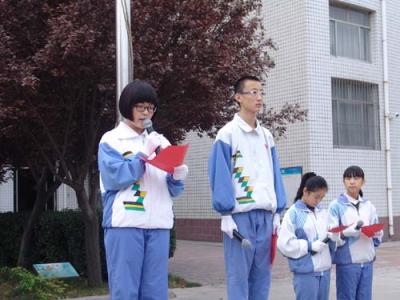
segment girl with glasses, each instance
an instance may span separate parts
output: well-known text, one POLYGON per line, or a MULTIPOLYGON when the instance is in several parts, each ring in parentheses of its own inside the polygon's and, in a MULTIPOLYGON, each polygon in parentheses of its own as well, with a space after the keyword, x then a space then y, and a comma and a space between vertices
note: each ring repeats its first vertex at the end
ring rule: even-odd
POLYGON ((136 80, 127 85, 121 93, 119 104, 119 110, 123 118, 117 127, 104 134, 99 145, 98 160, 103 206, 103 219, 104 237, 110 294, 112 300, 123 299, 129 299, 168 300, 168 264, 170 233, 173 223, 172 198, 182 193, 184 186, 183 180, 187 177, 188 169, 185 164, 175 168, 173 174, 168 174, 164 171, 144 162, 143 156, 155 156, 156 149, 168 147, 169 142, 165 137, 154 131, 149 134, 145 128, 145 121, 154 118, 158 103, 158 98, 154 88, 144 81, 136 80))

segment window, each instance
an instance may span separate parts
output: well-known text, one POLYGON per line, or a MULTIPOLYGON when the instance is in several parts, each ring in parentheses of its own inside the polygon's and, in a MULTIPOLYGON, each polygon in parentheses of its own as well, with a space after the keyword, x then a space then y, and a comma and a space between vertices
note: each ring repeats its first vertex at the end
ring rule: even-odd
POLYGON ((378 86, 375 84, 342 79, 332 78, 332 99, 333 141, 334 147, 341 148, 380 149, 379 122, 379 113, 378 86))
POLYGON ((369 17, 370 13, 342 7, 330 6, 330 41, 331 55, 340 56, 363 60, 366 61, 370 61, 370 32, 369 17))

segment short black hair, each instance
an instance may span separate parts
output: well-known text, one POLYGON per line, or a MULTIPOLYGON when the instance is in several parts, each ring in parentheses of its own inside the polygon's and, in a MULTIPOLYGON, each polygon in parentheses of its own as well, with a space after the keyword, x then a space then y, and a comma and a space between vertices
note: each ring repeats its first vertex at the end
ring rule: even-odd
POLYGON ((343 179, 347 178, 356 177, 360 177, 364 179, 364 176, 365 178, 364 171, 358 166, 354 165, 349 167, 344 171, 343 175, 343 179))
POLYGON ((312 192, 314 192, 320 189, 324 189, 328 190, 328 185, 325 179, 321 176, 316 175, 314 172, 307 172, 309 173, 305 173, 302 177, 301 182, 296 195, 294 201, 295 202, 303 197, 303 192, 304 188, 307 188, 307 191, 312 192))
POLYGON ((122 116, 127 119, 132 120, 132 110, 135 105, 139 103, 149 102, 153 104, 157 107, 159 102, 158 97, 156 91, 153 86, 146 82, 141 80, 135 80, 126 85, 122 92, 120 96, 119 103, 119 110, 122 116))
MULTIPOLYGON (((354 165, 352 166, 350 166, 344 171, 343 176, 343 180, 346 178, 359 177, 365 180, 365 176, 364 172, 361 167, 354 165)), ((360 188, 359 194, 362 198, 363 197, 363 193, 361 189, 360 188)))
POLYGON ((261 81, 258 77, 249 75, 247 75, 240 78, 235 82, 234 87, 234 92, 235 94, 243 90, 244 84, 247 81, 254 81, 261 82, 261 81))

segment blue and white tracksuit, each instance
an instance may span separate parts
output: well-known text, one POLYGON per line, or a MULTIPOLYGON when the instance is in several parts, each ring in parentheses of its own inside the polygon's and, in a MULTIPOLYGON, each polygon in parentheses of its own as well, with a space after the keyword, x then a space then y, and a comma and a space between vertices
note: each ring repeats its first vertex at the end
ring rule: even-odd
POLYGON ((286 197, 280 171, 279 162, 271 133, 257 122, 257 127, 253 130, 237 113, 233 120, 225 125, 218 133, 209 158, 209 178, 211 186, 213 208, 222 215, 232 215, 240 233, 252 243, 251 249, 241 247, 241 243, 235 239, 231 239, 224 233, 224 250, 228 297, 229 300, 244 299, 268 299, 271 276, 270 259, 273 213, 282 211, 286 205, 286 197))
MULTIPOLYGON (((147 131, 138 134, 122 121, 116 128, 104 134, 99 144, 98 159, 100 174, 100 181, 103 203, 103 223, 109 286, 112 300, 120 300, 149 299, 159 300, 168 299, 168 275, 169 231, 173 225, 172 197, 179 195, 183 190, 183 182, 174 180, 171 175, 149 164, 145 164, 139 157, 144 150, 144 143, 147 137, 147 131)), ((169 143, 164 137, 161 145, 164 149, 169 143)))
POLYGON ((311 243, 317 240, 322 240, 327 236, 328 226, 328 215, 327 210, 318 205, 314 208, 314 212, 308 208, 302 200, 297 200, 288 210, 284 216, 278 238, 278 248, 282 254, 288 258, 289 266, 294 275, 293 284, 297 300, 329 300, 329 295, 331 256, 329 246, 314 255, 311 255, 311 243))
MULTIPOLYGON (((358 238, 350 237, 344 237, 344 242, 343 246, 337 248, 333 255, 333 261, 336 265, 336 277, 337 299, 344 300, 366 300, 371 299, 373 271, 373 262, 375 259, 375 247, 378 247, 382 239, 383 231, 379 231, 372 239, 362 234, 358 238)), ((350 196, 342 194, 339 198, 331 202, 329 206, 329 227, 332 228, 342 225, 351 225, 361 219, 363 222, 363 226, 379 223, 375 207, 369 200, 359 197, 360 200, 358 210, 349 200, 350 196)))

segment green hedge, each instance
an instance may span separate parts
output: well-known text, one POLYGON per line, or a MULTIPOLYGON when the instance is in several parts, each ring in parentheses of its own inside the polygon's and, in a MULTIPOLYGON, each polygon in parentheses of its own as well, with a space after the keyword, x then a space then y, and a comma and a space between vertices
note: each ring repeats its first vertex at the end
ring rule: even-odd
POLYGON ((27 221, 28 214, 20 213, 16 214, 10 213, 2 213, 0 216, 0 267, 4 266, 8 266, 12 267, 15 266, 18 258, 18 253, 20 241, 21 235, 22 237, 23 227, 27 221))
MULTIPOLYGON (((68 210, 60 212, 44 212, 34 229, 32 246, 30 249, 29 257, 32 263, 47 263, 68 261, 76 268, 80 275, 85 277, 85 260, 84 225, 81 219, 81 215, 79 211, 68 210)), ((17 262, 20 240, 23 232, 23 228, 29 216, 29 213, 0 213, 0 266, 15 267, 17 262)), ((103 278, 106 279, 106 266, 104 252, 103 231, 100 225, 99 227, 101 260, 103 278)), ((175 233, 173 229, 171 233, 170 250, 170 257, 173 256, 175 249, 175 233)), ((99 213, 99 223, 102 219, 99 213)))

